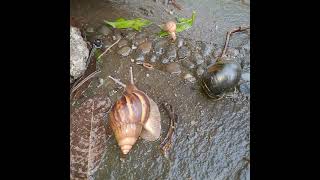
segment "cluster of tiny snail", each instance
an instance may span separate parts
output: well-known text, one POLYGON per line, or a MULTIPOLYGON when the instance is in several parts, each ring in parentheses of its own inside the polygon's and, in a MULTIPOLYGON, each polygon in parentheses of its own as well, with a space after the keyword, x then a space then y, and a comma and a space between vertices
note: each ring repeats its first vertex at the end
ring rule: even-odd
MULTIPOLYGON (((112 108, 110 114, 109 112, 110 125, 115 135, 115 138, 121 150, 124 155, 128 154, 138 139, 140 137, 148 141, 154 141, 159 139, 161 130, 161 119, 159 109, 156 103, 142 91, 137 88, 134 83, 132 66, 130 69, 130 76, 131 80, 129 84, 125 84, 118 80, 110 76, 108 77, 118 84, 125 88, 122 97, 116 101, 112 108)), ((219 58, 217 59, 216 63, 207 68, 201 79, 201 85, 205 92, 210 98, 217 99, 221 99, 226 91, 235 87, 239 82, 241 74, 241 66, 235 60, 226 60, 225 57, 226 47, 228 43, 230 36, 233 32, 242 31, 241 27, 240 27, 232 32, 228 32, 225 47, 219 58)), ((170 21, 165 24, 164 28, 169 34, 174 42, 176 39, 176 22, 170 21)))

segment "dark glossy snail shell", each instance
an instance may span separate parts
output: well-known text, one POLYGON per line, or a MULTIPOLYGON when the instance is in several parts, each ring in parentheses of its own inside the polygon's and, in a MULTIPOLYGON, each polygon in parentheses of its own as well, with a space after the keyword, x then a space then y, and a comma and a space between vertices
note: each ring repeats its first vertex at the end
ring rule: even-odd
POLYGON ((223 61, 219 61, 215 64, 209 67, 203 75, 201 79, 201 84, 206 94, 210 97, 216 99, 221 98, 225 92, 235 87, 238 83, 240 79, 241 75, 241 69, 240 65, 236 61, 228 60, 221 60, 223 61))

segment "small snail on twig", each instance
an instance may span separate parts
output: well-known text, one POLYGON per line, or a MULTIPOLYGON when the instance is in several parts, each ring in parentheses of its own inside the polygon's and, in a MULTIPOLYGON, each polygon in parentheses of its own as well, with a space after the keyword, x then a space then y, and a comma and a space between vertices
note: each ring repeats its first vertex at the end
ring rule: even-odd
POLYGON ((125 88, 123 95, 113 106, 109 115, 110 119, 110 125, 115 135, 116 140, 121 149, 123 154, 128 154, 128 153, 136 142, 139 136, 146 140, 151 141, 155 141, 160 137, 161 127, 161 119, 159 109, 156 103, 142 91, 137 88, 134 84, 133 76, 132 67, 130 67, 130 76, 131 80, 129 84, 126 85, 118 80, 110 76, 109 77, 117 83, 125 88))

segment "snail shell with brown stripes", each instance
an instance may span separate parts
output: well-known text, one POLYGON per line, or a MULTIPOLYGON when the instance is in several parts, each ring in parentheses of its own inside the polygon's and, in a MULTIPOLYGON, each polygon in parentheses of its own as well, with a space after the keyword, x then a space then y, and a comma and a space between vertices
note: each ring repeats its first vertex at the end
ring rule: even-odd
POLYGON ((123 154, 127 154, 132 148, 140 136, 147 141, 153 141, 157 140, 160 136, 161 128, 161 119, 159 109, 156 103, 142 91, 137 88, 134 84, 133 78, 132 67, 130 67, 130 75, 131 79, 130 83, 126 85, 110 76, 109 77, 117 83, 125 88, 125 90, 122 97, 116 101, 109 114, 110 118, 110 125, 114 133, 117 142, 120 147, 123 154))

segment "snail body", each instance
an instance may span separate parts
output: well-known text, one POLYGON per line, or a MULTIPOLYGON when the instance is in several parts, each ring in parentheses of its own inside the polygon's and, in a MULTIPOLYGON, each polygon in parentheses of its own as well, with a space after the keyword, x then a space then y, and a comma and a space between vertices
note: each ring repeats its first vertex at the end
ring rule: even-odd
POLYGON ((160 113, 157 104, 149 97, 142 91, 137 88, 133 83, 132 68, 130 68, 131 76, 131 83, 125 85, 117 80, 109 76, 112 79, 119 84, 125 87, 125 90, 122 97, 114 104, 109 115, 110 121, 110 125, 114 133, 117 142, 123 154, 127 154, 132 148, 140 136, 141 137, 146 140, 151 141, 155 141, 160 137, 161 127, 160 121, 161 121, 160 113))
POLYGON ((240 65, 236 61, 228 60, 222 60, 209 67, 206 71, 202 76, 201 80, 201 84, 206 94, 210 97, 216 99, 223 97, 224 93, 229 90, 233 88, 237 85, 240 80, 241 76, 241 69, 240 65))

